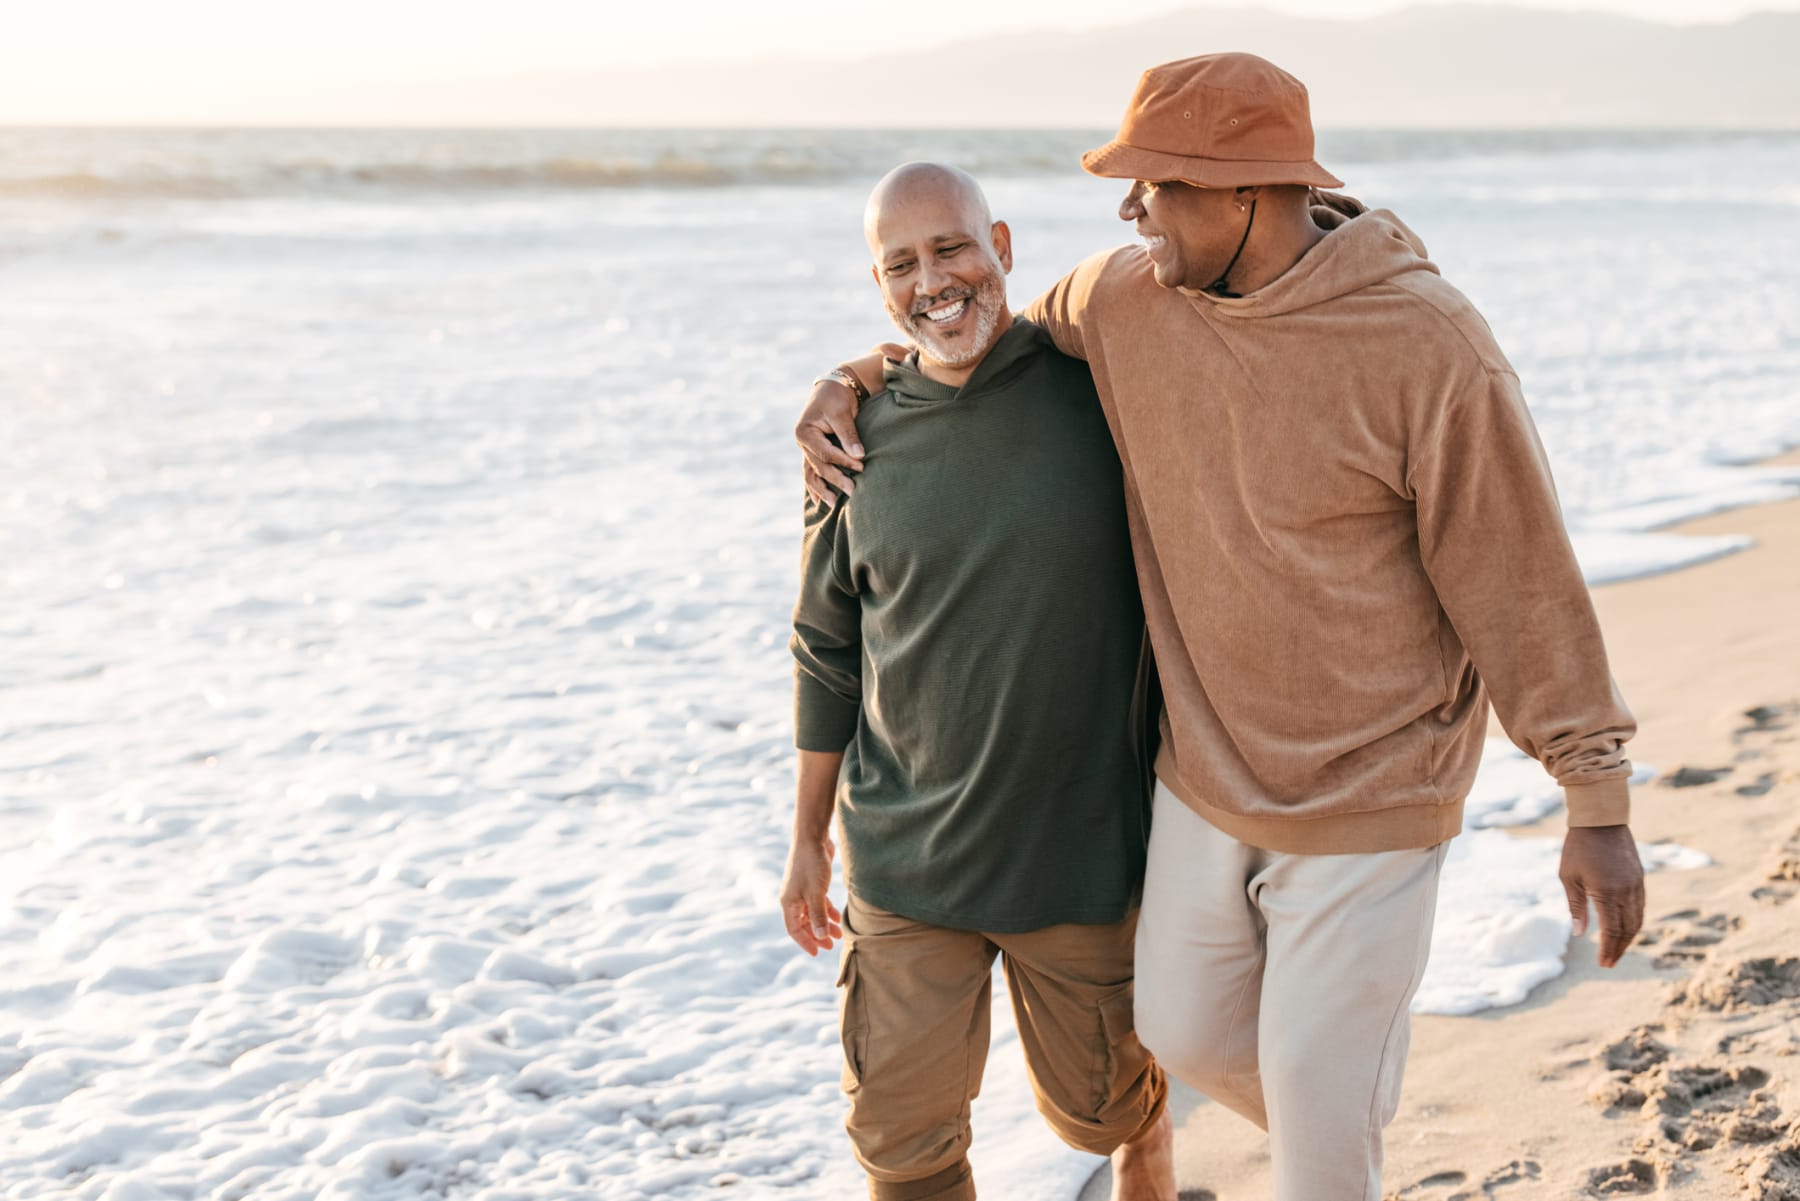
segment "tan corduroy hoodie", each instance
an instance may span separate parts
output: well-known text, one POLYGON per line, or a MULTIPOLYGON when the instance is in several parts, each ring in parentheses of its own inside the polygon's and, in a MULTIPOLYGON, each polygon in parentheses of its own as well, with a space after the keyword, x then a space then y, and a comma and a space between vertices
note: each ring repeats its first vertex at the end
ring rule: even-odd
POLYGON ((1636 727, 1612 681, 1592 605, 1565 532, 1546 460, 1514 373, 1478 312, 1438 274, 1417 237, 1388 211, 1348 218, 1322 207, 1314 213, 1332 231, 1280 279, 1238 300, 1158 287, 1142 247, 1124 247, 1089 259, 1025 311, 1068 353, 1089 361, 1125 468, 1133 547, 1166 705, 1158 776, 1189 806, 1240 841, 1279 852, 1348 853, 1431 846, 1454 835, 1481 755, 1489 696, 1508 734, 1564 786, 1572 826, 1625 823, 1630 769, 1622 748, 1636 727))

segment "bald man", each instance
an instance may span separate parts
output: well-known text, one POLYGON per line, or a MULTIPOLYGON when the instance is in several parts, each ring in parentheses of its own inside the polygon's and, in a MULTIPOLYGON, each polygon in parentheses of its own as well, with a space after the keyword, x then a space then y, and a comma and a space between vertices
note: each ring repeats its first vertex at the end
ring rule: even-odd
POLYGON ((883 386, 860 409, 866 461, 854 501, 806 503, 801 590, 794 617, 796 743, 799 753, 796 825, 780 902, 791 938, 811 956, 841 940, 842 1032, 850 1141, 876 1201, 973 1199, 969 1114, 985 1065, 993 961, 1001 958, 1038 1107, 1051 1128, 1072 1147, 1112 1157, 1119 1201, 1175 1201, 1165 1079, 1134 1034, 1132 949, 1144 868, 1150 773, 1143 733, 1143 618, 1133 571, 1120 468, 1086 364, 1059 355, 1042 329, 1009 313, 1010 234, 966 173, 919 162, 892 171, 871 194, 864 220, 874 275, 890 315, 919 349, 887 367, 883 386), (836 813, 850 897, 842 914, 828 901, 836 813), (1005 436, 1014 446, 997 471, 986 448, 1005 436))

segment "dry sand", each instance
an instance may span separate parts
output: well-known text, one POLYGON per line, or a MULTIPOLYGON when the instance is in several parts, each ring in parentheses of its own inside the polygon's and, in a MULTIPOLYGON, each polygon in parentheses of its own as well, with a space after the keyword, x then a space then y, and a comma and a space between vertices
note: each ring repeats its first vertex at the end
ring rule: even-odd
MULTIPOLYGON (((1677 528, 1695 534, 1750 533, 1753 549, 1680 572, 1596 589, 1595 596, 1617 678, 1641 725, 1631 753, 1663 774, 1635 793, 1633 827, 1641 841, 1669 840, 1707 852, 1714 867, 1651 875, 1645 935, 1617 969, 1598 969, 1591 935, 1572 947, 1565 976, 1538 989, 1525 1004, 1468 1018, 1417 1018, 1401 1113, 1388 1130, 1385 1182, 1389 1201, 1497 1201, 1628 1196, 1800 1201, 1800 787, 1800 500, 1719 514, 1677 528)), ((1265 1137, 1242 1119, 1182 1089, 1177 1104, 1177 1159, 1184 1201, 1257 1201, 1270 1197, 1265 1137)), ((1084 1192, 1082 1201, 1104 1201, 1105 1170, 1084 1192)), ((1559 835, 1559 817, 1519 835, 1559 835)))

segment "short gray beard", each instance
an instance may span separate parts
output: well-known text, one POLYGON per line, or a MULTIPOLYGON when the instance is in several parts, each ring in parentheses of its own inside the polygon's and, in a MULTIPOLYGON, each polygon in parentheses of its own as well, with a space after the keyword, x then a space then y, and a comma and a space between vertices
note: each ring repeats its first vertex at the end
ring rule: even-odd
MULTIPOLYGON (((974 306, 976 319, 972 336, 965 347, 957 349, 938 339, 932 322, 921 314, 902 314, 890 304, 888 310, 894 323, 918 345, 922 353, 938 364, 953 369, 964 367, 979 360, 989 349, 1006 302, 1005 287, 1001 272, 991 272, 979 281, 969 303, 974 306)), ((926 306, 935 305, 944 298, 944 293, 925 300, 926 306)))

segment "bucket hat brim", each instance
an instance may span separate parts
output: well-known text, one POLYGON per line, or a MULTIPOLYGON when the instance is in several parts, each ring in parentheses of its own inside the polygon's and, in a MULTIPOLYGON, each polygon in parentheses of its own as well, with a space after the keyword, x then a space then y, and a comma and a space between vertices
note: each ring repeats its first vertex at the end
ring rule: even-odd
POLYGON ((1289 184, 1341 189, 1344 183, 1313 160, 1285 162, 1221 160, 1178 155, 1139 148, 1116 140, 1082 154, 1082 167, 1091 174, 1109 178, 1182 181, 1204 188, 1227 188, 1289 184))

